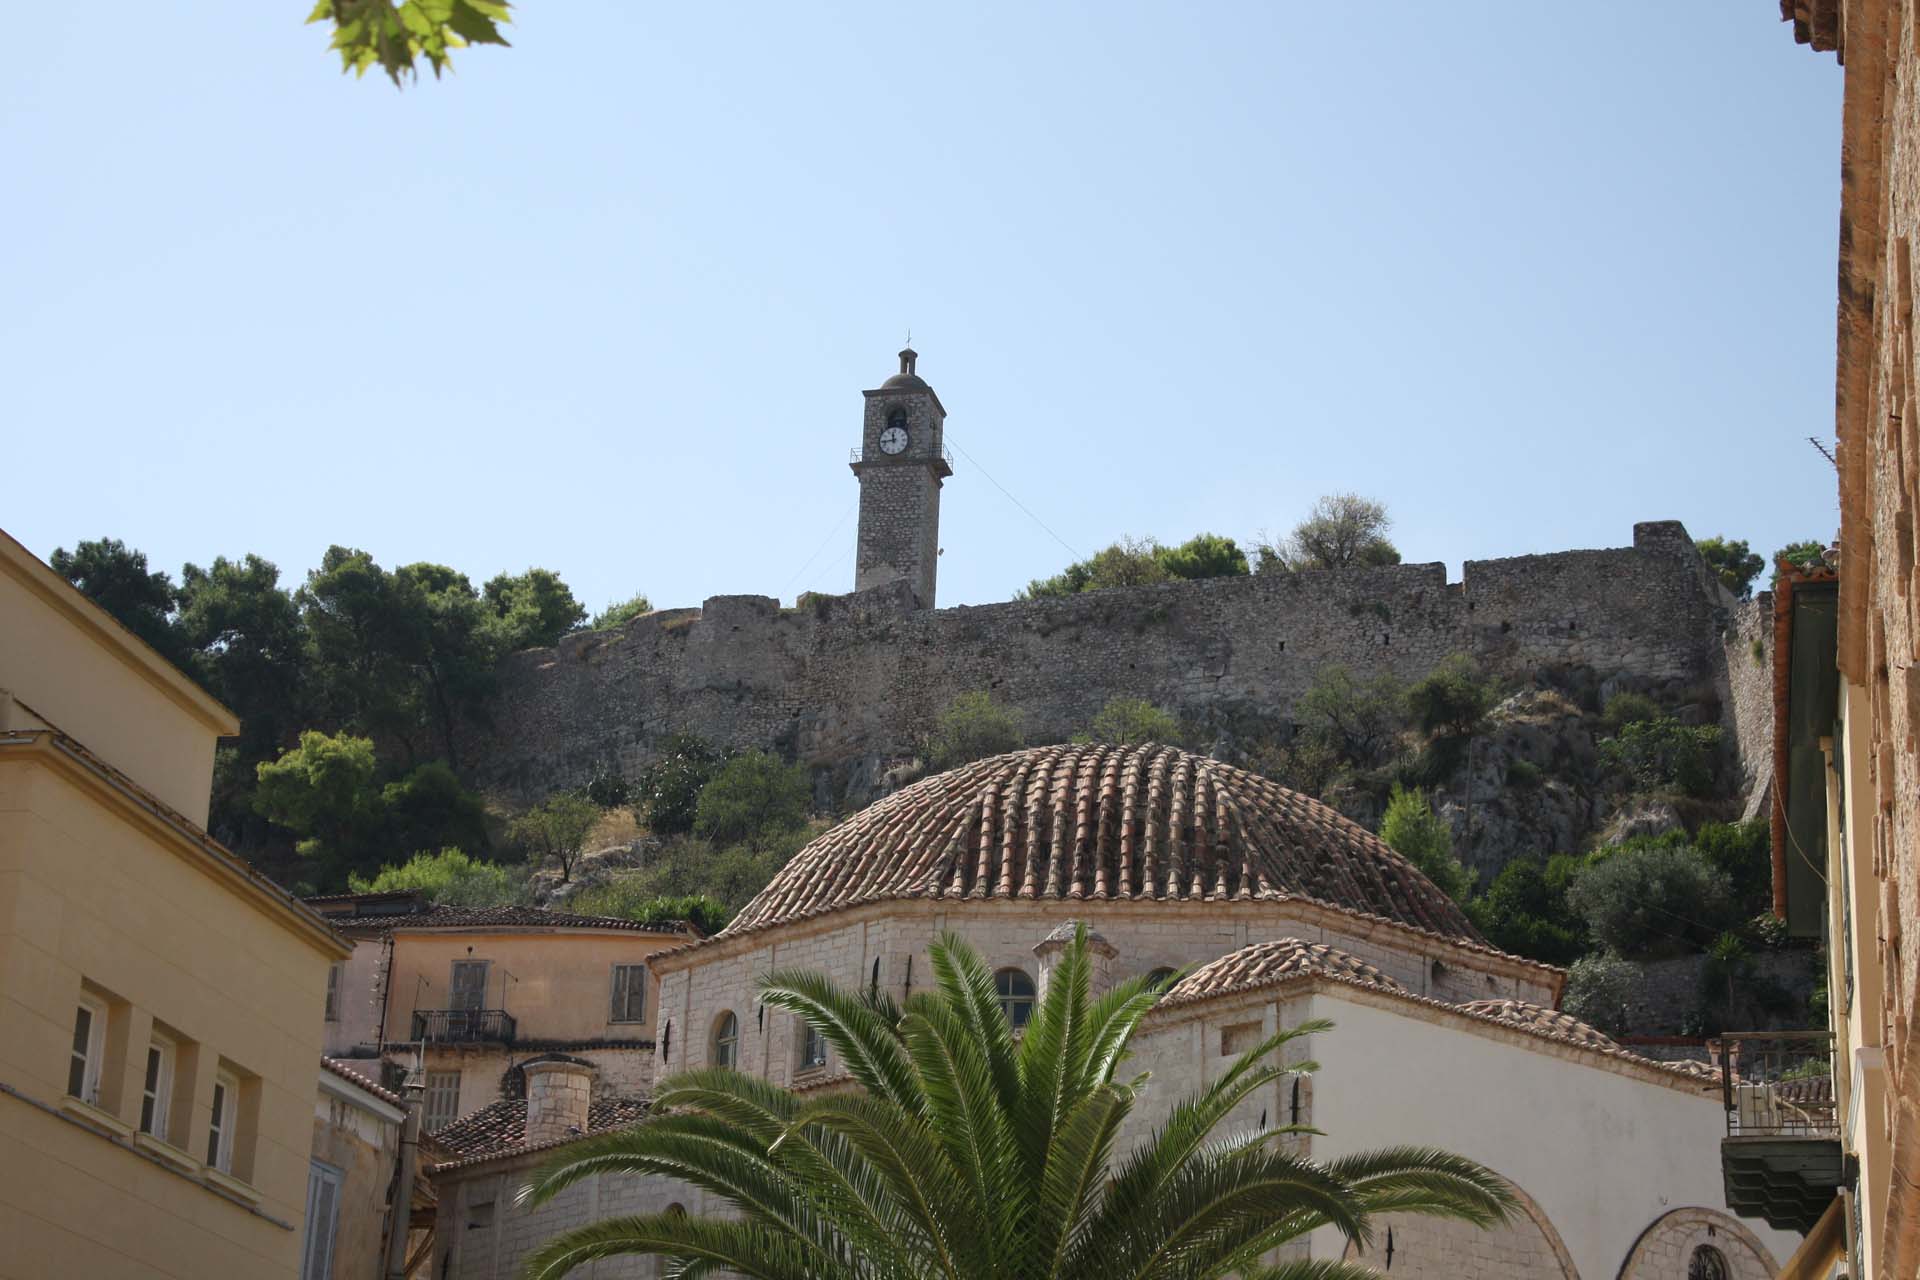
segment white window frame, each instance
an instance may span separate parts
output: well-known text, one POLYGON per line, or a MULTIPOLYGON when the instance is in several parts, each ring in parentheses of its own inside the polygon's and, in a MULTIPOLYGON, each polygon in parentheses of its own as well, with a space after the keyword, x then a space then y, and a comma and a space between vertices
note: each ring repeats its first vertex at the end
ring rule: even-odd
POLYGON ((713 1066, 738 1069, 739 1063, 740 1028, 738 1018, 731 1010, 723 1012, 716 1020, 710 1042, 710 1060, 713 1066))
POLYGON ((141 1131, 164 1141, 168 1139, 168 1126, 177 1050, 176 1042, 156 1031, 151 1038, 146 1059, 143 1063, 141 1131), (156 1071, 155 1054, 158 1058, 156 1071))
POLYGON ((305 1222, 306 1239, 302 1254, 301 1280, 331 1280, 340 1209, 340 1197, 344 1189, 344 1171, 318 1160, 310 1160, 305 1222), (325 1203, 328 1210, 324 1224, 319 1221, 324 1192, 330 1187, 333 1195, 325 1203))
POLYGON ((460 1102, 461 1071, 429 1070, 424 1073, 422 1100, 422 1126, 428 1133, 460 1119, 460 1102), (433 1105, 436 1098, 450 1098, 447 1110, 438 1113, 433 1105))
POLYGON ((630 1024, 644 1022, 646 1017, 648 973, 646 964, 634 963, 619 963, 612 966, 609 1022, 630 1024), (636 1014, 632 1008, 637 994, 639 1009, 636 1014))
POLYGON ((74 1037, 79 1039, 80 1015, 84 1012, 89 1019, 83 1048, 75 1048, 70 1045, 69 1079, 69 1094, 90 1105, 98 1105, 104 1053, 104 1043, 108 1012, 106 1004, 92 996, 83 994, 76 1003, 74 1037), (72 1067, 77 1062, 80 1067, 80 1093, 72 1093, 72 1067))
POLYGON ((209 1130, 208 1165, 219 1172, 231 1175, 238 1102, 239 1084, 237 1077, 227 1070, 216 1072, 212 1111, 209 1130))
POLYGON ((828 1048, 826 1037, 809 1023, 801 1021, 800 1049, 798 1069, 803 1072, 824 1068, 827 1062, 828 1048))
POLYGON ((329 967, 326 994, 324 1022, 339 1022, 339 998, 343 968, 342 963, 335 963, 329 967))

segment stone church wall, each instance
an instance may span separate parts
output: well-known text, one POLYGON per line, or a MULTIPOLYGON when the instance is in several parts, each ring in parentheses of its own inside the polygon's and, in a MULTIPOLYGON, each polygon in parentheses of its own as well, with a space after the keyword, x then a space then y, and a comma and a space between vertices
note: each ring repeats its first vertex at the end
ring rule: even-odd
POLYGON ((890 760, 909 754, 942 709, 959 693, 983 689, 1020 713, 1028 742, 1064 741, 1116 695, 1144 698, 1172 709, 1207 738, 1284 728, 1294 703, 1328 663, 1416 680, 1452 652, 1469 652, 1495 671, 1519 678, 1547 666, 1589 666, 1606 682, 1725 692, 1733 601, 1710 575, 1679 522, 1636 524, 1632 546, 1467 562, 1457 584, 1439 563, 1159 584, 1043 600, 918 611, 904 582, 785 610, 769 597, 715 596, 702 609, 655 612, 615 630, 566 636, 558 647, 515 654, 504 663, 490 731, 476 732, 463 752, 480 786, 525 801, 612 769, 633 777, 665 734, 687 730, 728 746, 771 748, 821 771, 823 801, 869 788, 890 760))

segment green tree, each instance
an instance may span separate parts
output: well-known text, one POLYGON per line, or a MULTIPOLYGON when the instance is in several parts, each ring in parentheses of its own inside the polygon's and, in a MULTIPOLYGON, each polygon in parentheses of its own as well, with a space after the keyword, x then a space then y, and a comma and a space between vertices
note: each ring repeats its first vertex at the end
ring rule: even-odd
POLYGON ((1433 810, 1424 792, 1417 788, 1408 791, 1396 783, 1392 786, 1379 829, 1380 839, 1400 854, 1456 901, 1466 902, 1474 884, 1474 876, 1454 857, 1451 834, 1447 826, 1433 810))
POLYGON ((1169 576, 1176 579, 1191 580, 1248 575, 1249 569, 1246 555, 1231 538, 1209 533, 1202 533, 1177 546, 1159 549, 1158 559, 1169 576))
POLYGON ((1597 943, 1623 955, 1674 953, 1704 947, 1723 930, 1739 922, 1730 878, 1693 847, 1678 841, 1655 838, 1630 841, 1596 853, 1573 879, 1567 890, 1567 904, 1597 943))
POLYGON ((1691 842, 1710 863, 1727 876, 1739 915, 1751 917, 1770 910, 1772 903, 1772 870, 1769 822, 1765 817, 1734 823, 1703 822, 1694 833, 1691 842))
POLYGON ((1718 779, 1723 731, 1716 725, 1691 726, 1669 716, 1625 724, 1616 736, 1600 742, 1601 760, 1628 773, 1640 787, 1650 789, 1674 788, 1692 797, 1711 795, 1718 779))
POLYGON ((705 894, 665 895, 652 892, 649 878, 641 873, 613 877, 603 884, 583 889, 568 900, 567 910, 581 914, 603 916, 652 924, 688 922, 709 936, 724 928, 733 913, 725 903, 705 894))
POLYGON ((1084 928, 1065 952, 1021 1037, 1000 1011, 989 966, 960 939, 946 934, 929 949, 936 989, 915 994, 901 1010, 882 992, 844 990, 812 972, 775 972, 761 981, 761 1003, 794 1014, 821 1034, 860 1089, 810 1098, 729 1068, 683 1072, 661 1083, 651 1115, 632 1129, 578 1141, 536 1175, 529 1195, 536 1206, 595 1174, 664 1175, 701 1185, 730 1207, 728 1215, 641 1214, 584 1225, 551 1240, 528 1259, 528 1276, 552 1280, 600 1257, 659 1255, 675 1274, 733 1273, 829 1280, 976 1280, 1253 1277, 1259 1280, 1366 1280, 1371 1268, 1329 1261, 1263 1266, 1261 1255, 1322 1226, 1365 1242, 1373 1215, 1393 1210, 1495 1225, 1511 1214, 1515 1198, 1500 1177, 1471 1161, 1423 1147, 1369 1151, 1320 1164, 1285 1150, 1295 1125, 1214 1136, 1236 1106, 1312 1068, 1275 1061, 1293 1040, 1330 1030, 1315 1020, 1270 1035, 1175 1110, 1133 1155, 1117 1160, 1114 1147, 1148 1078, 1120 1074, 1134 1030, 1159 996, 1140 976, 1095 999, 1084 928))
POLYGON ((1298 705, 1301 721, 1308 729, 1322 734, 1343 758, 1362 769, 1375 767, 1389 755, 1405 724, 1406 690, 1394 676, 1386 672, 1363 680, 1340 664, 1324 667, 1298 705))
POLYGON ((1564 1011, 1609 1035, 1624 1035, 1633 1025, 1634 1011, 1645 998, 1645 977, 1640 967, 1615 953, 1605 951, 1576 959, 1570 967, 1562 1002, 1564 1011))
POLYGON ((419 727, 410 707, 412 674, 403 654, 411 646, 393 578, 365 552, 336 545, 329 548, 294 596, 308 631, 311 654, 311 682, 323 720, 382 737, 413 757, 419 751, 419 727))
POLYGON ((638 616, 653 612, 653 607, 646 595, 637 593, 629 598, 609 605, 594 616, 588 625, 587 629, 596 631, 610 629, 638 616))
POLYGON ((1584 952, 1584 928, 1566 905, 1565 887, 1579 860, 1567 855, 1559 855, 1545 863, 1522 857, 1508 863, 1469 907, 1470 917, 1489 941, 1504 951, 1564 966, 1584 952))
POLYGON ((694 830, 699 794, 727 757, 704 738, 686 732, 667 735, 656 745, 656 758, 643 771, 632 792, 637 815, 655 835, 682 834, 694 830))
POLYGON ((308 23, 330 22, 333 32, 330 47, 341 56, 343 70, 362 77, 367 70, 378 65, 398 87, 418 78, 417 61, 424 58, 437 79, 450 61, 451 51, 473 44, 508 45, 499 27, 512 21, 508 0, 318 0, 307 19, 308 23))
POLYGON ((343 733, 332 736, 310 729, 300 734, 298 743, 275 760, 258 763, 254 806, 265 817, 299 836, 295 851, 318 864, 332 884, 356 866, 385 819, 382 798, 375 781, 377 764, 372 740, 343 733))
POLYGON ((1739 598, 1746 599, 1751 596, 1753 582, 1765 566, 1765 561, 1757 554, 1752 552, 1747 541, 1716 536, 1695 541, 1696 547, 1707 564, 1729 591, 1739 598))
POLYGON ((1774 553, 1773 561, 1777 564, 1782 561, 1802 570, 1810 572, 1825 567, 1826 542, 1818 540, 1808 540, 1790 543, 1774 553))
POLYGON ((1092 590, 1147 585, 1168 580, 1170 575, 1161 558, 1162 548, 1152 538, 1138 539, 1124 537, 1086 560, 1074 563, 1052 578, 1030 582, 1018 598, 1025 599, 1068 596, 1092 590))
POLYGON ((580 627, 587 613, 561 578, 549 569, 531 568, 519 575, 498 574, 484 585, 483 598, 492 619, 496 642, 502 653, 554 645, 560 637, 580 627))
POLYGON ((434 761, 419 765, 403 777, 385 785, 381 793, 384 823, 381 837, 386 848, 402 854, 451 845, 480 852, 489 845, 484 807, 479 797, 467 789, 445 763, 434 761))
POLYGON ((1256 546, 1260 573, 1353 568, 1397 564, 1401 554, 1385 536, 1392 523, 1383 504, 1350 493, 1325 495, 1283 541, 1256 546))
POLYGON ((72 552, 57 547, 50 560, 50 567, 128 630, 169 661, 184 668, 188 663, 187 648, 173 627, 172 616, 176 606, 176 588, 168 574, 150 569, 146 555, 113 538, 79 542, 72 552))
POLYGON ((1446 735, 1461 739, 1469 738, 1479 731, 1495 702, 1496 689, 1480 672, 1471 659, 1463 654, 1454 654, 1445 659, 1427 676, 1413 685, 1407 692, 1407 706, 1418 726, 1429 735, 1446 735))
POLYGON ((486 907, 514 904, 524 898, 524 886, 503 866, 470 857, 457 847, 448 847, 435 852, 418 852, 403 864, 385 866, 371 878, 349 875, 349 886, 353 893, 379 893, 420 890, 433 903, 455 906, 486 907))
POLYGON ((1124 746, 1151 743, 1177 744, 1180 739, 1179 724, 1171 713, 1143 699, 1116 697, 1107 702, 1094 718, 1084 738, 1090 741, 1124 746))
POLYGON ((603 812, 586 797, 570 792, 558 792, 543 803, 517 817, 508 825, 508 838, 526 853, 530 864, 537 868, 552 858, 560 863, 563 883, 568 881, 586 840, 603 812))
POLYGON ((971 761, 1015 750, 1022 745, 1018 713, 995 702, 986 690, 960 694, 941 712, 927 744, 928 759, 935 770, 946 770, 971 761))
POLYGON ((437 730, 443 755, 455 768, 459 767, 457 736, 459 723, 475 714, 493 691, 495 666, 501 651, 495 629, 489 626, 487 608, 465 575, 444 566, 421 562, 396 569, 393 578, 404 645, 402 654, 411 664, 416 715, 437 730))
POLYGON ((797 830, 804 825, 811 805, 811 787, 806 770, 796 765, 787 765, 765 751, 747 751, 725 762, 699 792, 694 829, 701 836, 721 843, 758 842, 797 830))

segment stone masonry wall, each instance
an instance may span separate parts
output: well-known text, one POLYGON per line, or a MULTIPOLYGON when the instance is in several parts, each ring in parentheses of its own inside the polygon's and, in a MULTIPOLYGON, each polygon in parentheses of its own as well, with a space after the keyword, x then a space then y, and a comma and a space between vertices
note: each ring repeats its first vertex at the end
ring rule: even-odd
POLYGON ((1442 564, 1232 578, 1093 592, 1074 597, 935 610, 916 610, 904 582, 785 610, 767 597, 721 596, 697 610, 657 611, 612 631, 583 633, 506 660, 489 732, 476 731, 463 753, 479 786, 522 802, 609 770, 636 775, 663 734, 688 730, 726 746, 770 748, 836 777, 820 798, 837 803, 849 776, 909 753, 955 695, 980 688, 1021 713, 1028 742, 1064 741, 1114 696, 1140 697, 1168 707, 1208 736, 1286 725, 1294 702, 1329 663, 1416 680, 1452 652, 1470 652, 1493 670, 1517 678, 1549 665, 1588 666, 1615 682, 1725 689, 1732 599, 1709 573, 1679 522, 1636 524, 1633 546, 1467 562, 1460 583, 1449 583, 1442 564))

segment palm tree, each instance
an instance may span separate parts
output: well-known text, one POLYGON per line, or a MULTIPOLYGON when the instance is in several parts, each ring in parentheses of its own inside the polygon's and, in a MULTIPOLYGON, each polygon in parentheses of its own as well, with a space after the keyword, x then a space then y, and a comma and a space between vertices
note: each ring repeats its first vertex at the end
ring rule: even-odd
POLYGON ((663 1256, 675 1278, 730 1272, 773 1280, 1199 1280, 1236 1274, 1259 1280, 1360 1280, 1374 1271, 1329 1260, 1263 1266, 1273 1249, 1325 1224, 1364 1244, 1372 1215, 1390 1211, 1441 1215, 1487 1227, 1505 1219, 1514 1202, 1503 1181, 1479 1164, 1437 1150, 1403 1146, 1319 1164, 1286 1151, 1283 1136, 1314 1132, 1294 1125, 1212 1137, 1235 1106, 1285 1075, 1313 1070, 1313 1064, 1276 1065, 1274 1055, 1293 1038, 1329 1029, 1323 1020, 1281 1031, 1248 1051, 1214 1084, 1179 1103, 1148 1143, 1120 1157, 1115 1142, 1147 1078, 1117 1079, 1131 1036, 1158 996, 1143 977, 1094 998, 1084 927, 1063 953, 1029 1022, 1017 1037, 999 1006, 990 969, 960 938, 946 934, 930 949, 937 985, 898 1006, 877 991, 844 991, 816 973, 776 972, 761 982, 763 1003, 796 1014, 825 1037, 860 1088, 809 1099, 734 1069, 687 1070, 661 1083, 651 1117, 634 1128, 573 1143, 521 1193, 537 1205, 587 1177, 657 1175, 699 1186, 733 1207, 730 1217, 690 1216, 677 1211, 605 1219, 555 1237, 528 1259, 527 1275, 552 1280, 591 1260, 630 1253, 663 1256))

